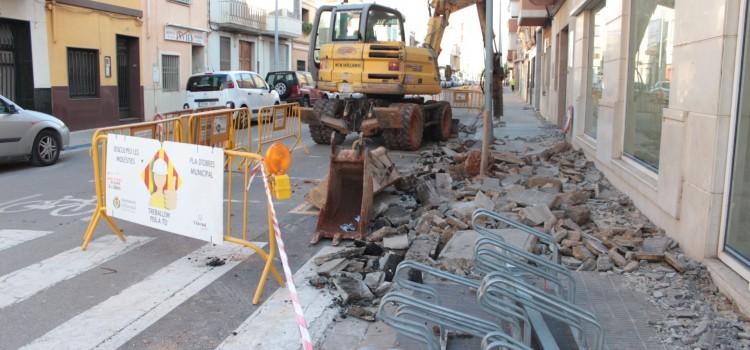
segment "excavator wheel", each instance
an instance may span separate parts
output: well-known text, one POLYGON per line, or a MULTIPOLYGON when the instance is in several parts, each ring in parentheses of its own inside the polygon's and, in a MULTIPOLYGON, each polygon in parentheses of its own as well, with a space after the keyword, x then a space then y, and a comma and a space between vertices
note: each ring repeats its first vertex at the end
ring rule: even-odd
MULTIPOLYGON (((333 138, 334 144, 338 145, 344 142, 346 135, 342 134, 327 126, 320 124, 315 125, 313 124, 309 124, 309 128, 312 139, 318 144, 329 145, 331 144, 332 133, 334 133, 333 138)), ((329 116, 338 116, 342 111, 343 105, 340 100, 321 99, 314 104, 313 113, 318 116, 326 115, 329 116)))
POLYGON ((382 134, 387 148, 395 150, 402 150, 413 151, 419 149, 422 142, 424 126, 424 119, 422 107, 420 105, 411 103, 397 103, 390 106, 393 107, 398 107, 402 115, 403 128, 395 129, 385 129, 382 134))
POLYGON ((434 111, 438 124, 431 126, 430 132, 432 137, 436 140, 441 141, 445 141, 449 139, 451 134, 452 120, 452 109, 449 103, 445 101, 436 102, 442 105, 434 111))

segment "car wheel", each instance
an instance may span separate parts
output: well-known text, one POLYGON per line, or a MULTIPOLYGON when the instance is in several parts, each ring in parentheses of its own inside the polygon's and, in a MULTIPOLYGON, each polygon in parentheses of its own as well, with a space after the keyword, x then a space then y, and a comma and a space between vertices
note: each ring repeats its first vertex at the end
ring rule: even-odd
POLYGON ((289 96, 290 90, 289 85, 287 82, 283 81, 279 81, 274 85, 274 89, 279 93, 280 99, 284 100, 288 98, 289 96))
POLYGON ((53 130, 42 130, 36 137, 33 144, 32 153, 32 164, 39 166, 48 166, 56 163, 59 158, 60 152, 60 138, 53 130))

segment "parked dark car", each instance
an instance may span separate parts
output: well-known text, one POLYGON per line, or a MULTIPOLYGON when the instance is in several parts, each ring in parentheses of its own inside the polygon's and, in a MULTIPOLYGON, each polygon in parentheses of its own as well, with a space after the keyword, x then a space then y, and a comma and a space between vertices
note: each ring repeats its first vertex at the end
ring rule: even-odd
POLYGON ((317 100, 328 97, 317 89, 316 85, 311 73, 302 71, 278 71, 276 72, 269 72, 266 77, 267 83, 278 92, 281 100, 291 103, 296 102, 303 106, 312 106, 317 100))

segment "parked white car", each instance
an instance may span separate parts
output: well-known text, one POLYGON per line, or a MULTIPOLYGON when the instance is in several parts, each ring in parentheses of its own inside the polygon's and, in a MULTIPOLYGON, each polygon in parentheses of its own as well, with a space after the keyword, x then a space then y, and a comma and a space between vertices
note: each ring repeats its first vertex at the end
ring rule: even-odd
POLYGON ((183 106, 184 109, 192 109, 225 106, 231 108, 247 107, 252 111, 254 119, 259 108, 281 103, 278 93, 268 85, 264 79, 254 72, 246 71, 219 71, 193 75, 188 80, 186 90, 186 101, 183 106))
POLYGON ((60 120, 50 115, 35 111, 24 109, 0 94, 0 161, 19 159, 27 159, 36 165, 45 166, 54 164, 59 159, 60 153, 69 144, 70 132, 67 126, 60 120))

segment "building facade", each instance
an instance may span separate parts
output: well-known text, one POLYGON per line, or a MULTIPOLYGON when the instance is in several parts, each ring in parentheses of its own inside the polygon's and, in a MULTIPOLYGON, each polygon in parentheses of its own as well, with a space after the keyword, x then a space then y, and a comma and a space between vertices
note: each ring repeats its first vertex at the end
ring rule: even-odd
POLYGON ((143 35, 144 39, 141 70, 144 89, 144 110, 146 119, 150 119, 157 114, 181 109, 185 103, 185 92, 187 81, 191 74, 207 71, 208 17, 208 5, 207 1, 173 0, 144 0, 143 35))
POLYGON ((230 70, 248 70, 257 72, 265 77, 268 72, 276 70, 286 70, 293 69, 292 62, 292 49, 293 39, 299 37, 302 33, 302 12, 300 0, 279 1, 278 17, 276 16, 275 3, 270 2, 239 0, 210 0, 209 7, 210 32, 208 38, 208 54, 207 67, 209 71, 230 70), (279 58, 275 56, 274 35, 276 24, 276 18, 278 18, 279 46, 279 58))
POLYGON ((46 16, 44 2, 13 0, 0 0, 0 94, 14 101, 24 108, 28 108, 45 112, 51 112, 51 93, 49 75, 49 63, 46 16))
POLYGON ((302 30, 301 35, 292 40, 292 56, 291 69, 303 71, 308 71, 308 53, 310 48, 309 41, 313 23, 317 8, 315 1, 311 0, 303 0, 301 4, 301 14, 302 30))
POLYGON ((47 2, 47 30, 52 109, 52 114, 61 119, 73 130, 143 120, 143 88, 141 82, 142 7, 141 0, 101 1, 79 0, 56 0, 47 2))
POLYGON ((717 285, 746 313, 750 313, 750 231, 745 221, 750 207, 750 179, 745 170, 750 162, 750 67, 750 30, 747 0, 714 0, 710 5, 702 1, 608 0, 514 1, 517 11, 511 14, 519 23, 518 36, 524 27, 543 33, 532 47, 522 44, 528 58, 530 51, 542 54, 543 59, 534 61, 526 58, 523 62, 541 71, 531 80, 539 93, 538 105, 527 99, 549 122, 564 125, 572 110, 572 125, 567 136, 573 145, 584 152, 614 185, 631 197, 636 206, 680 244, 687 255, 706 263, 717 285))

